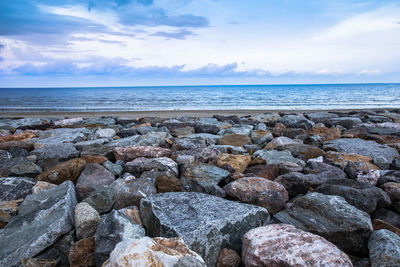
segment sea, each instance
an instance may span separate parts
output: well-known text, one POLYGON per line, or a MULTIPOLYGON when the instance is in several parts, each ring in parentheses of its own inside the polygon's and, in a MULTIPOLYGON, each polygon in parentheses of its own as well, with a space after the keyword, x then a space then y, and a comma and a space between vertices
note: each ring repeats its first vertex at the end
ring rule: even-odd
POLYGON ((44 88, 0 88, 0 112, 65 112, 149 111, 184 110, 318 110, 341 109, 392 108, 400 108, 400 83, 383 83, 381 84, 321 84, 281 85, 240 85, 196 86, 166 86, 132 87, 98 87, 44 88))

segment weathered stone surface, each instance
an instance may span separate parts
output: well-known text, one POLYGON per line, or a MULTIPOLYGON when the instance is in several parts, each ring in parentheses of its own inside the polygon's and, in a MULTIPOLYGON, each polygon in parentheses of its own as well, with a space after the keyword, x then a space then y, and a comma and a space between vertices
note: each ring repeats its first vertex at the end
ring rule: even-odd
POLYGON ((174 139, 172 147, 173 150, 185 150, 202 148, 206 148, 207 146, 205 138, 198 137, 196 138, 186 138, 174 139))
POLYGON ((15 176, 21 176, 30 177, 34 178, 42 172, 42 169, 37 165, 30 161, 24 161, 15 165, 10 168, 10 175, 15 176))
POLYGON ((195 133, 195 129, 191 126, 187 126, 183 127, 177 128, 170 130, 172 135, 179 138, 185 137, 195 133))
POLYGON ((50 259, 44 259, 32 258, 28 258, 30 259, 25 259, 21 261, 22 265, 25 267, 53 267, 57 266, 58 262, 56 260, 50 259))
POLYGON ((386 193, 381 189, 371 185, 353 180, 349 179, 332 179, 321 185, 314 190, 317 192, 322 193, 328 195, 335 195, 343 197, 348 203, 365 212, 370 213, 376 210, 376 209, 385 207, 390 205, 391 203, 390 199, 386 193))
POLYGON ((328 179, 325 180, 334 179, 338 179, 347 178, 346 173, 339 168, 322 162, 313 161, 309 161, 304 169, 304 173, 309 174, 317 174, 320 176, 324 176, 328 179))
POLYGON ((37 164, 45 170, 59 163, 59 162, 68 160, 79 156, 79 151, 76 150, 73 144, 67 143, 61 143, 59 144, 50 144, 44 147, 39 148, 32 151, 31 154, 37 156, 37 164))
POLYGON ((110 213, 102 216, 97 228, 95 235, 95 245, 94 260, 96 266, 100 266, 108 259, 110 254, 118 243, 126 239, 137 239, 145 236, 145 231, 142 227, 135 223, 121 211, 114 210, 110 213))
POLYGON ((21 132, 23 133, 11 134, 13 135, 0 136, 0 143, 14 141, 21 141, 33 138, 34 136, 35 138, 35 134, 31 132, 21 132))
POLYGON ((323 123, 328 119, 334 118, 338 118, 340 116, 334 113, 322 112, 314 112, 312 113, 308 113, 307 112, 306 117, 316 123, 323 123))
POLYGON ((293 172, 301 172, 303 170, 303 166, 300 166, 299 164, 291 162, 282 162, 278 165, 279 167, 279 171, 281 175, 293 172))
POLYGON ((83 155, 81 159, 85 160, 87 164, 92 163, 94 163, 101 164, 107 161, 109 159, 103 156, 97 155, 83 155))
POLYGON ((218 257, 218 260, 216 266, 219 267, 239 267, 241 260, 240 256, 233 250, 225 248, 223 249, 222 249, 218 257))
POLYGON ((114 155, 116 160, 131 161, 135 159, 140 157, 151 158, 165 157, 169 157, 172 151, 168 149, 159 147, 145 146, 128 146, 126 147, 118 147, 114 148, 114 155))
POLYGON ((375 212, 374 211, 373 218, 375 219, 379 219, 388 223, 398 228, 400 228, 400 214, 399 214, 388 209, 383 208, 381 209, 380 209, 375 212))
POLYGON ((28 151, 30 151, 34 149, 34 147, 33 143, 28 140, 23 140, 25 141, 12 141, 0 143, 0 149, 3 150, 9 150, 16 147, 20 148, 25 149, 28 151))
POLYGON ((320 136, 322 139, 322 141, 327 141, 337 139, 341 137, 341 132, 339 128, 335 127, 330 128, 326 127, 319 127, 317 128, 313 128, 307 131, 308 134, 320 136))
POLYGON ((367 156, 363 156, 356 154, 349 154, 338 152, 332 151, 328 151, 325 155, 325 157, 326 161, 334 165, 343 169, 346 167, 349 162, 364 162, 372 164, 372 158, 367 156))
POLYGON ((72 182, 67 181, 55 188, 29 195, 19 207, 18 215, 14 217, 0 233, 0 266, 14 266, 19 265, 21 260, 34 256, 55 242, 58 238, 72 229, 74 225, 74 210, 76 203, 75 191, 72 182))
POLYGON ((261 177, 269 180, 273 180, 277 177, 278 177, 280 172, 279 167, 278 165, 273 165, 261 164, 257 164, 259 165, 254 165, 247 168, 246 169, 244 173, 251 175, 252 174, 257 177, 261 177))
POLYGON ((142 174, 140 178, 152 178, 155 180, 155 184, 157 189, 157 192, 177 192, 182 191, 182 184, 180 180, 173 173, 166 171, 158 172, 160 171, 149 171, 142 174))
POLYGON ((226 135, 218 140, 218 144, 221 145, 226 145, 239 146, 239 147, 244 145, 246 144, 250 144, 252 143, 249 137, 249 136, 241 134, 228 134, 230 135, 226 135))
POLYGON ((362 123, 362 121, 360 118, 354 117, 342 117, 338 118, 332 118, 325 121, 323 123, 330 127, 333 126, 342 126, 348 129, 353 128, 353 127, 362 123))
POLYGON ((278 149, 282 150, 286 150, 290 151, 293 156, 300 158, 306 161, 310 159, 319 157, 324 155, 326 153, 325 152, 317 147, 311 145, 303 144, 289 144, 282 146, 278 147, 278 149))
POLYGON ((39 181, 43 181, 55 184, 60 184, 65 181, 69 180, 75 183, 80 174, 86 165, 86 161, 77 157, 76 159, 72 159, 65 162, 60 163, 48 169, 39 175, 36 180, 39 181))
POLYGON ((305 165, 303 161, 292 156, 291 152, 287 150, 278 151, 276 150, 257 150, 253 155, 253 157, 258 158, 264 159, 265 160, 267 164, 279 164, 283 162, 291 162, 296 163, 301 165, 305 165))
POLYGON ((123 172, 122 162, 119 162, 113 163, 109 161, 107 161, 103 163, 103 166, 107 168, 107 170, 108 170, 116 176, 120 176, 123 172))
POLYGON ((44 190, 46 190, 57 187, 57 185, 42 181, 37 181, 35 185, 32 188, 32 193, 34 194, 44 190))
POLYGON ((280 136, 275 138, 267 144, 264 148, 265 150, 269 150, 278 148, 278 147, 291 144, 296 144, 300 142, 298 140, 294 140, 290 138, 284 136, 280 136))
POLYGON ((263 114, 259 114, 251 116, 250 119, 266 123, 271 123, 279 121, 281 117, 280 116, 278 113, 267 113, 263 114))
POLYGON ((106 138, 99 138, 101 139, 97 139, 86 141, 81 141, 74 144, 75 147, 80 151, 86 150, 93 146, 99 145, 99 146, 104 144, 108 142, 110 140, 106 138))
POLYGON ((400 183, 393 182, 389 182, 384 184, 380 187, 388 194, 392 202, 392 206, 394 207, 396 211, 400 213, 400 183))
POLYGON ((63 119, 55 121, 54 120, 54 125, 59 126, 71 126, 79 123, 84 120, 82 119, 84 118, 78 117, 76 118, 71 118, 63 119))
POLYGON ((274 215, 274 217, 281 222, 291 224, 300 229, 320 235, 336 245, 344 251, 350 254, 363 256, 368 255, 367 243, 368 239, 372 232, 372 225, 371 220, 368 214, 359 210, 346 202, 342 197, 321 194, 313 192, 301 197, 295 199, 290 207, 274 215))
POLYGON ((233 127, 229 127, 231 128, 224 129, 218 132, 219 135, 225 136, 234 134, 237 135, 242 135, 247 136, 250 134, 254 127, 251 125, 236 125, 233 127))
POLYGON ((273 136, 271 132, 270 131, 260 130, 253 130, 252 132, 251 130, 250 137, 251 141, 256 144, 262 144, 271 141, 273 138, 273 136))
POLYGON ((218 255, 222 248, 228 248, 233 249, 239 253, 241 249, 241 239, 245 232, 255 227, 267 224, 269 221, 269 214, 265 209, 251 205, 238 203, 213 196, 205 194, 190 192, 172 192, 158 194, 154 196, 142 199, 140 211, 143 222, 146 227, 148 236, 175 237, 181 237, 190 248, 202 256, 208 266, 214 266, 217 261, 218 255))
POLYGON ((94 237, 90 237, 78 241, 73 244, 70 249, 68 257, 69 262, 71 267, 87 267, 94 266, 94 255, 95 246, 94 237))
POLYGON ((394 158, 400 156, 396 149, 389 147, 385 145, 381 145, 373 141, 367 141, 357 138, 343 138, 325 142, 324 147, 323 145, 324 150, 332 150, 340 152, 349 153, 355 153, 360 155, 367 156, 372 158, 374 164, 383 169, 388 168, 392 162, 394 158))
POLYGON ((291 225, 283 224, 274 224, 266 226, 255 228, 246 233, 243 238, 243 243, 242 258, 246 267, 254 266, 331 266, 333 267, 340 266, 353 267, 352 263, 348 256, 334 245, 323 238, 317 235, 300 230, 291 225))
POLYGON ((125 147, 129 146, 138 145, 138 143, 137 142, 140 137, 140 135, 135 135, 133 136, 126 137, 124 138, 116 139, 112 141, 107 143, 106 146, 109 147, 125 147))
POLYGON ((104 186, 95 190, 90 196, 83 200, 83 202, 86 202, 91 206, 98 212, 101 214, 105 213, 111 210, 116 200, 115 191, 113 187, 109 186, 104 186))
POLYGON ((247 167, 251 160, 251 156, 239 155, 229 154, 223 153, 218 156, 216 164, 217 166, 222 168, 226 164, 233 168, 235 171, 243 173, 247 167))
POLYGON ((162 146, 166 144, 168 140, 172 140, 172 136, 168 133, 164 132, 149 132, 139 137, 137 143, 140 146, 162 146))
POLYGON ((106 186, 110 184, 116 180, 113 174, 100 164, 94 163, 90 163, 92 164, 87 164, 81 173, 77 181, 76 186, 77 193, 78 199, 84 199, 90 195, 94 191, 102 186, 106 186))
POLYGON ((160 171, 170 171, 174 173, 176 175, 178 175, 178 166, 176 162, 171 159, 166 157, 152 158, 145 158, 141 157, 129 162, 125 164, 125 171, 126 171, 133 174, 138 177, 144 172, 147 171, 155 170, 160 171))
POLYGON ((293 128, 297 128, 310 129, 314 124, 315 123, 311 121, 306 118, 302 115, 300 114, 296 114, 298 115, 283 115, 285 116, 281 117, 280 122, 281 123, 287 127, 293 128))
POLYGON ((400 229, 382 220, 378 219, 374 219, 372 222, 373 227, 374 231, 381 230, 381 229, 385 229, 390 231, 396 234, 400 237, 400 229))
POLYGON ((370 252, 371 267, 396 266, 400 266, 400 237, 390 231, 381 229, 377 231, 372 234, 369 240, 368 245, 370 252))
POLYGON ((217 150, 221 153, 236 154, 245 154, 247 150, 242 147, 233 146, 229 145, 211 145, 207 148, 212 148, 217 150))
POLYGON ((17 215, 18 211, 18 208, 19 204, 24 200, 20 199, 18 200, 4 201, 0 201, 0 228, 3 228, 2 225, 6 225, 13 217, 17 215))
POLYGON ((119 210, 121 211, 135 223, 143 227, 143 224, 140 216, 140 212, 138 207, 136 206, 132 206, 125 208, 119 210))
POLYGON ((37 138, 30 139, 35 144, 35 148, 44 147, 50 145, 55 145, 65 143, 74 143, 86 140, 88 135, 91 134, 91 131, 84 128, 58 128, 54 129, 49 130, 36 132, 37 138))
POLYGON ((258 206, 265 208, 269 213, 273 215, 282 210, 285 208, 285 202, 286 202, 281 193, 280 193, 276 191, 269 190, 267 191, 262 191, 255 194, 251 196, 249 203, 258 206))
POLYGON ((24 199, 25 197, 31 193, 31 190, 35 183, 33 179, 26 177, 2 177, 4 178, 0 178, 0 201, 8 201, 20 199, 24 199))
POLYGON ((95 133, 95 135, 99 138, 112 138, 116 135, 116 131, 114 129, 110 128, 106 128, 102 129, 98 129, 95 133))
POLYGON ((74 215, 76 231, 76 236, 78 240, 90 237, 94 235, 96 231, 99 220, 100 222, 100 217, 97 211, 87 203, 85 202, 81 202, 76 205, 74 215))
POLYGON ((192 266, 197 267, 206 266, 204 260, 196 253, 187 247, 181 238, 154 238, 144 237, 139 239, 127 239, 117 244, 117 245, 110 255, 110 259, 104 263, 103 267, 120 266, 170 266, 172 267, 179 266, 183 267, 185 265, 179 265, 179 260, 183 258, 191 258, 196 263, 184 267, 192 266))
POLYGON ((209 146, 211 147, 195 149, 180 151, 173 152, 171 155, 171 159, 177 161, 181 160, 183 162, 189 163, 186 161, 190 158, 191 160, 196 162, 207 163, 215 159, 220 153, 220 151, 212 146, 209 146))

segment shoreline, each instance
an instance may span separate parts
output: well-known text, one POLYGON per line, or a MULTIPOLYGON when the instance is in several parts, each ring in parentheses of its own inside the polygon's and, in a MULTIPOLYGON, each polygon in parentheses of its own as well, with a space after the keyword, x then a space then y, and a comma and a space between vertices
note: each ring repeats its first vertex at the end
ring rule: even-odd
POLYGON ((339 112, 364 111, 380 111, 387 110, 391 111, 397 108, 369 108, 371 109, 363 108, 358 109, 356 108, 350 108, 348 109, 320 109, 298 110, 276 110, 278 109, 270 110, 260 110, 258 109, 254 110, 248 109, 250 110, 181 110, 137 111, 90 111, 86 112, 78 111, 74 111, 68 112, 64 111, 36 112, 0 112, 0 117, 16 118, 21 117, 32 118, 55 117, 77 117, 90 118, 102 116, 136 117, 153 117, 170 118, 183 116, 202 117, 207 117, 215 115, 225 115, 223 116, 235 115, 240 116, 255 115, 267 113, 285 113, 283 114, 298 113, 323 112, 339 112))

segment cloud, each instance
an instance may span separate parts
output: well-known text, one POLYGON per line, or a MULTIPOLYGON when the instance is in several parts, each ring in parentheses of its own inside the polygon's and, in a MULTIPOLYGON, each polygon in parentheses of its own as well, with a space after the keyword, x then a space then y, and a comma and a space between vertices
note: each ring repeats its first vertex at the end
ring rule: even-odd
POLYGON ((159 31, 150 35, 155 36, 164 37, 170 39, 176 39, 183 40, 187 38, 185 37, 192 35, 197 35, 192 32, 187 30, 183 29, 178 31, 172 32, 159 31))

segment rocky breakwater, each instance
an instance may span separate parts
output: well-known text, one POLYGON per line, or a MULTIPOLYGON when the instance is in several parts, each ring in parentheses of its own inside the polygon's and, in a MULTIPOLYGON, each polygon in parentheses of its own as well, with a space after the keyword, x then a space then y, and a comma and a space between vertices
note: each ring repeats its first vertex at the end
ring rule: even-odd
POLYGON ((374 112, 368 110, 350 112, 274 113, 240 117, 215 115, 207 118, 183 117, 166 119, 157 117, 135 118, 122 117, 17 119, 0 118, 0 266, 219 266, 400 266, 400 110, 374 112))

